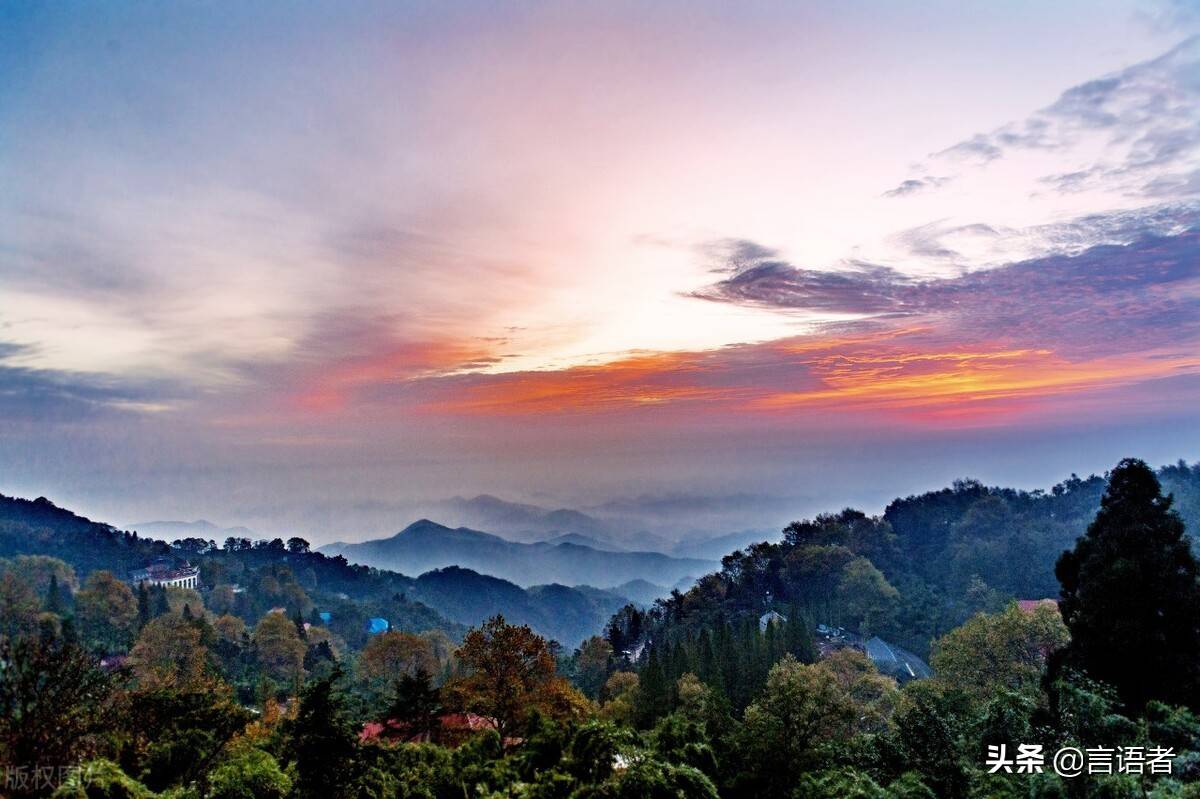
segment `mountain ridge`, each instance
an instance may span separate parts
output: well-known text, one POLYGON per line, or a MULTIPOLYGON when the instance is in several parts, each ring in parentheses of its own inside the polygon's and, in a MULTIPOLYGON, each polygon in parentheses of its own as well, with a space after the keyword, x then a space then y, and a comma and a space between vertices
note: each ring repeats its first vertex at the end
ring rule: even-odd
POLYGON ((660 552, 600 550, 572 541, 524 543, 466 527, 453 528, 427 519, 420 519, 392 536, 355 543, 337 542, 320 547, 318 551, 330 555, 341 555, 350 560, 379 568, 388 568, 408 573, 418 573, 457 565, 527 586, 549 583, 560 583, 565 585, 594 584, 596 574, 603 574, 606 585, 617 585, 640 579, 652 582, 673 584, 685 578, 695 579, 718 566, 716 561, 674 557, 660 552))

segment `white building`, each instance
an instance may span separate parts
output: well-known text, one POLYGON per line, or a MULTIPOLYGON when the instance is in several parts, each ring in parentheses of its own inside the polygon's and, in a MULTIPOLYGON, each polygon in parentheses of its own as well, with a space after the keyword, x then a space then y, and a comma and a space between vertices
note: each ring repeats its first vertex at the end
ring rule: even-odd
POLYGON ((156 561, 145 568, 131 572, 130 581, 135 586, 142 584, 153 586, 188 588, 194 589, 198 587, 199 581, 199 568, 184 562, 181 566, 175 567, 167 561, 156 561))

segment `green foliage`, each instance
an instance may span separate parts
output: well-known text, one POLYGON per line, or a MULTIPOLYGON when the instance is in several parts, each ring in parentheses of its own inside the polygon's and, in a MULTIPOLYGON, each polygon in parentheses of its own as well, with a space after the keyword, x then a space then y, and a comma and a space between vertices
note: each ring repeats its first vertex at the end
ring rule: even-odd
MULTIPOLYGON (((1101 505, 1102 480, 1070 480, 1046 495, 990 489, 973 482, 892 503, 881 518, 848 511, 790 525, 781 543, 756 545, 724 559, 722 571, 644 611, 628 606, 570 656, 527 629, 494 618, 457 648, 441 633, 367 638, 363 623, 368 615, 437 626, 436 614, 405 598, 402 576, 361 570, 309 551, 303 542, 178 542, 216 588, 197 597, 156 590, 122 593, 122 582, 67 560, 89 578, 76 597, 70 567, 48 558, 5 567, 8 627, 0 644, 0 762, 85 762, 91 778, 69 780, 56 795, 186 799, 348 797, 533 799, 753 797, 757 799, 988 797, 1196 797, 1200 792, 1200 719, 1167 678, 1151 674, 1144 705, 1130 704, 1127 686, 1103 683, 1077 647, 1060 654, 1067 637, 1053 607, 1026 613, 1002 600, 1007 595, 1044 596, 1050 545, 1078 532, 1099 503, 1102 511, 1079 550, 1076 621, 1088 619, 1096 577, 1132 609, 1173 595, 1169 572, 1182 542, 1168 502, 1133 464, 1121 464, 1101 505), (1052 774, 987 774, 982 761, 987 743, 1171 746, 1179 753, 1174 774, 1061 780, 1052 774), (931 656, 938 676, 897 686, 858 651, 842 648, 819 657, 810 632, 815 619, 908 638, 939 634, 931 656), (89 646, 119 652, 137 637, 128 669, 97 666, 98 654, 70 643, 76 613, 89 646), (405 735, 360 741, 363 721, 394 718, 405 735), (443 708, 482 713, 476 733, 443 722, 443 708), (1113 583, 1135 563, 1144 564, 1147 581, 1113 583), (564 673, 596 700, 599 708, 565 683, 564 673), (298 693, 282 717, 274 700, 298 693), (768 608, 787 621, 758 624, 768 608), (400 742, 427 732, 437 744, 400 742), (1005 563, 1031 553, 1045 561, 1005 563), (343 667, 361 678, 342 685, 343 667), (316 610, 334 614, 327 626, 316 610)), ((15 507, 79 535, 107 536, 97 548, 112 565, 116 547, 141 556, 149 546, 42 503, 0 503, 0 526, 15 507)), ((1200 472, 1185 464, 1159 472, 1188 498, 1200 472)))
POLYGON ((1140 710, 1151 697, 1200 708, 1200 586, 1197 582, 1198 567, 1184 533, 1183 521, 1171 510, 1172 498, 1163 496, 1156 476, 1141 460, 1124 459, 1112 473, 1097 516, 1073 551, 1063 553, 1055 569, 1062 584, 1062 615, 1072 635, 1066 660, 1095 678, 1114 686, 1128 708, 1140 710))
POLYGON ((90 646, 105 652, 127 652, 137 628, 138 614, 137 601, 130 587, 108 571, 96 571, 91 574, 75 598, 76 614, 83 638, 90 646))
POLYGON ((158 791, 190 782, 205 774, 230 740, 251 720, 252 714, 237 704, 219 686, 206 685, 187 688, 173 686, 134 691, 127 696, 127 736, 121 746, 120 764, 126 772, 137 777, 149 787, 158 791))
POLYGON ((23 638, 0 644, 0 733, 0 764, 72 764, 101 752, 118 717, 114 701, 114 680, 99 670, 87 653, 73 645, 33 638, 23 638))
POLYGON ((985 702, 1001 688, 1019 692, 1034 688, 1040 680, 1048 658, 1053 652, 1067 644, 1069 635, 1056 608, 1049 604, 1039 606, 1031 612, 1024 612, 1013 602, 1003 612, 995 614, 978 614, 934 643, 931 663, 939 679, 951 687, 967 694, 976 702, 985 702))
POLYGON ((155 794, 140 783, 126 775, 115 763, 105 759, 97 759, 85 763, 77 770, 73 771, 65 782, 56 789, 52 795, 52 799, 154 799, 155 794))
POLYGON ((295 791, 298 797, 317 799, 335 799, 349 794, 353 781, 356 756, 356 734, 347 712, 345 697, 337 685, 342 676, 339 670, 327 677, 306 687, 301 694, 298 713, 284 728, 285 752, 296 765, 295 791))
POLYGON ((204 799, 283 799, 291 793, 292 781, 281 769, 276 760, 268 753, 257 748, 245 747, 213 769, 208 781, 209 787, 204 799))

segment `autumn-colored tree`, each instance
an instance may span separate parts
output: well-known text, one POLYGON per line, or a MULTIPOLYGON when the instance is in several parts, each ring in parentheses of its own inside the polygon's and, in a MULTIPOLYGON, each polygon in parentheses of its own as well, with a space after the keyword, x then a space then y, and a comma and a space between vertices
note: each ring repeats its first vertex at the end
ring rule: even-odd
POLYGON ((306 646, 297 633, 295 625, 283 613, 269 613, 264 615, 255 628, 252 637, 260 663, 267 674, 274 679, 289 684, 297 683, 303 671, 303 661, 306 650, 306 646))
POLYGON ((853 726, 854 732, 877 733, 884 731, 899 699, 899 692, 893 678, 882 675, 864 653, 856 649, 844 648, 836 651, 818 662, 815 667, 831 673, 840 687, 845 692, 858 708, 856 721, 853 726))
POLYGON ((395 631, 388 631, 371 637, 358 659, 356 667, 356 676, 369 702, 378 703, 391 693, 398 682, 404 677, 410 677, 420 672, 430 674, 437 670, 438 665, 429 641, 417 634, 395 631))
POLYGON ((306 633, 307 642, 310 649, 319 646, 323 643, 327 645, 331 655, 336 658, 340 658, 345 651, 347 646, 345 640, 324 626, 310 626, 306 633))
POLYGON ((458 651, 458 658, 468 674, 453 686, 466 709, 494 718, 502 738, 508 736, 535 710, 552 717, 571 716, 586 704, 586 700, 555 674, 555 662, 545 639, 537 635, 527 626, 508 625, 502 616, 496 615, 479 627, 469 631, 458 651))
POLYGON ((601 717, 620 725, 627 726, 632 724, 637 712, 639 697, 639 677, 635 672, 619 671, 611 675, 605 684, 602 692, 603 704, 600 711, 601 717))
POLYGON ((0 572, 11 571, 19 575, 28 582, 38 596, 45 597, 47 593, 52 579, 56 581, 61 589, 73 592, 79 587, 74 567, 58 558, 41 555, 19 555, 10 559, 0 559, 0 572))
POLYGON ((205 609, 204 601, 200 593, 194 589, 171 586, 166 589, 166 597, 168 606, 171 612, 179 614, 183 612, 184 607, 188 607, 193 615, 201 615, 205 609))
POLYGON ((416 634, 396 631, 387 631, 372 637, 362 651, 357 664, 357 675, 360 680, 369 683, 381 682, 391 685, 405 675, 411 676, 423 669, 429 674, 438 667, 429 641, 416 634))
POLYGON ((202 686, 209 660, 207 651, 201 641, 201 633, 197 624, 173 613, 153 619, 141 631, 131 651, 131 662, 141 687, 148 689, 167 688, 196 689, 202 686))
POLYGON ((240 644, 247 627, 243 620, 236 616, 226 614, 214 619, 213 627, 218 639, 234 644, 240 644))
POLYGON ((76 614, 84 640, 91 645, 110 650, 123 650, 128 647, 136 631, 138 619, 137 601, 130 587, 106 570, 92 573, 76 596, 76 614))

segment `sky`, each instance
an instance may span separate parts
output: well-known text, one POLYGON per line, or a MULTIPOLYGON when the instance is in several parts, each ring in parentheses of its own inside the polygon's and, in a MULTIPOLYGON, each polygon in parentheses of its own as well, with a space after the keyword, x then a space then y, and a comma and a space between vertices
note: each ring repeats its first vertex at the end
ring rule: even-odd
MULTIPOLYGON (((483 493, 555 507, 728 502, 719 524, 767 525, 852 504, 877 513, 891 497, 936 488, 959 476, 1034 489, 1136 455, 1156 463, 1200 457, 1200 6, 1186 2, 862 2, 832 4, 724 3, 4 3, 0 21, 0 494, 41 495, 113 523, 200 518, 325 541, 398 531, 421 503, 483 493)), ((706 528, 699 509, 676 533, 706 528)))

